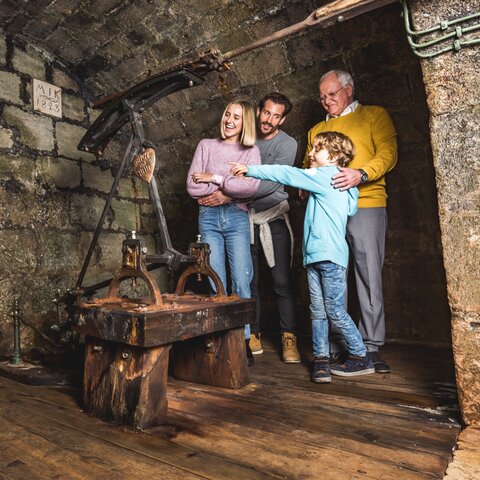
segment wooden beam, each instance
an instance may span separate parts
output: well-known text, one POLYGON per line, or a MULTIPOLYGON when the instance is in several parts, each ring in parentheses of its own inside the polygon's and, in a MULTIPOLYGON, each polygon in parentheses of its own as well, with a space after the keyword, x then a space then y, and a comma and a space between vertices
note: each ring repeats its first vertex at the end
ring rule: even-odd
POLYGON ((280 40, 288 36, 292 35, 312 26, 320 26, 325 28, 389 4, 397 2, 399 0, 336 0, 314 11, 304 20, 293 25, 278 31, 273 34, 258 40, 250 44, 231 51, 224 54, 223 58, 228 60, 252 50, 280 40))
MULTIPOLYGON (((305 20, 281 30, 247 45, 228 52, 223 55, 218 51, 214 51, 215 56, 218 57, 217 67, 206 67, 205 62, 202 58, 176 66, 169 67, 168 71, 172 71, 176 68, 189 66, 200 65, 202 69, 206 69, 203 74, 213 70, 218 67, 225 68, 225 63, 234 58, 255 49, 280 40, 286 37, 299 32, 309 27, 318 25, 325 28, 370 11, 392 3, 398 2, 400 0, 336 0, 312 12, 305 20)), ((148 79, 124 90, 117 93, 98 98, 94 104, 94 108, 99 108, 104 106, 126 94, 135 88, 151 79, 161 75, 166 72, 159 72, 148 79)))

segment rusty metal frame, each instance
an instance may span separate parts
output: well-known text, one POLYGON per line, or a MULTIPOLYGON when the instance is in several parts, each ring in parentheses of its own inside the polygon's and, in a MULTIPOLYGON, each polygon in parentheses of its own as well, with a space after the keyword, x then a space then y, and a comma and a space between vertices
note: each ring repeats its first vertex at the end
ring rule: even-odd
MULTIPOLYGON (((99 116, 86 133, 80 142, 78 148, 85 151, 93 151, 99 155, 111 139, 125 124, 130 123, 131 134, 129 143, 114 180, 92 239, 78 278, 74 293, 81 296, 84 292, 82 286, 86 271, 105 220, 125 169, 130 167, 134 157, 152 144, 145 139, 142 117, 143 110, 163 97, 179 90, 201 84, 205 80, 193 73, 182 69, 175 72, 169 72, 141 84, 130 90, 113 103, 99 116)), ((190 262, 195 259, 190 256, 183 255, 173 248, 158 192, 155 175, 149 183, 149 194, 155 209, 160 235, 164 249, 164 254, 148 256, 147 260, 155 263, 155 268, 164 264, 176 270, 182 262, 190 262)), ((92 294, 96 289, 108 285, 111 281, 106 281, 86 289, 92 294)))

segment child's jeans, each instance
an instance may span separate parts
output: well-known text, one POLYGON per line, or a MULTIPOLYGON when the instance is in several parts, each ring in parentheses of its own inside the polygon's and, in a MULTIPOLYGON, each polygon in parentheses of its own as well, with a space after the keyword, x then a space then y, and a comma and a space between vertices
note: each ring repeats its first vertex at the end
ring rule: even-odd
POLYGON ((313 351, 314 356, 329 356, 328 321, 335 325, 343 336, 347 345, 350 354, 358 356, 365 356, 366 350, 361 336, 355 324, 345 309, 344 298, 346 290, 346 268, 329 261, 323 261, 307 265, 307 274, 311 303, 310 307, 312 322, 312 329, 313 351))

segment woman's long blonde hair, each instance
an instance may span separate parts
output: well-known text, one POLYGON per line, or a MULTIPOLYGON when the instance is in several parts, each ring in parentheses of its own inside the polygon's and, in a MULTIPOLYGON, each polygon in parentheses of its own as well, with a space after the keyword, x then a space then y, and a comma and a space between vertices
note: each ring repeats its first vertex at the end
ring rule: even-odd
POLYGON ((240 143, 245 146, 248 147, 255 145, 256 137, 256 127, 255 112, 253 104, 251 102, 244 100, 236 100, 228 103, 221 117, 220 130, 222 139, 226 139, 224 127, 224 116, 230 105, 240 105, 242 108, 242 131, 240 139, 240 143))

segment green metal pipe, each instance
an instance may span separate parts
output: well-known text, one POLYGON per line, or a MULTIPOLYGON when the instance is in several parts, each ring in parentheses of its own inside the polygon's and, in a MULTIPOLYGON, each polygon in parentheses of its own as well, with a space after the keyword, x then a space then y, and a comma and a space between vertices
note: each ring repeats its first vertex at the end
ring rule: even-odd
POLYGON ((416 37, 440 30, 444 30, 459 23, 468 21, 480 17, 480 13, 476 13, 450 21, 443 21, 439 24, 428 29, 415 31, 411 29, 410 24, 408 7, 406 0, 403 0, 403 14, 407 36, 407 40, 414 54, 421 58, 431 58, 450 51, 457 51, 464 47, 480 44, 480 39, 465 40, 461 41, 460 38, 466 34, 480 30, 480 24, 476 24, 466 27, 456 26, 455 30, 433 39, 420 43, 414 42, 412 36, 416 37), (445 41, 454 38, 455 38, 450 46, 425 53, 418 51, 445 41))
POLYGON ((457 51, 464 47, 480 44, 480 39, 476 40, 472 40, 463 42, 456 42, 452 45, 443 49, 438 50, 434 52, 427 53, 423 53, 413 50, 413 53, 417 56, 421 58, 431 58, 439 55, 453 50, 457 51))
POLYGON ((414 43, 411 36, 408 35, 407 38, 409 43, 412 48, 425 48, 432 45, 436 44, 453 37, 459 38, 463 36, 464 34, 472 32, 480 29, 480 24, 476 24, 469 27, 462 28, 457 26, 456 30, 445 35, 422 43, 414 43))
POLYGON ((406 0, 403 0, 403 14, 405 21, 406 30, 408 34, 416 36, 422 35, 440 30, 444 30, 453 25, 475 19, 476 18, 480 18, 480 11, 467 16, 459 18, 449 21, 443 21, 436 25, 427 29, 423 30, 419 30, 415 31, 410 28, 409 21, 409 13, 407 4, 406 0))

